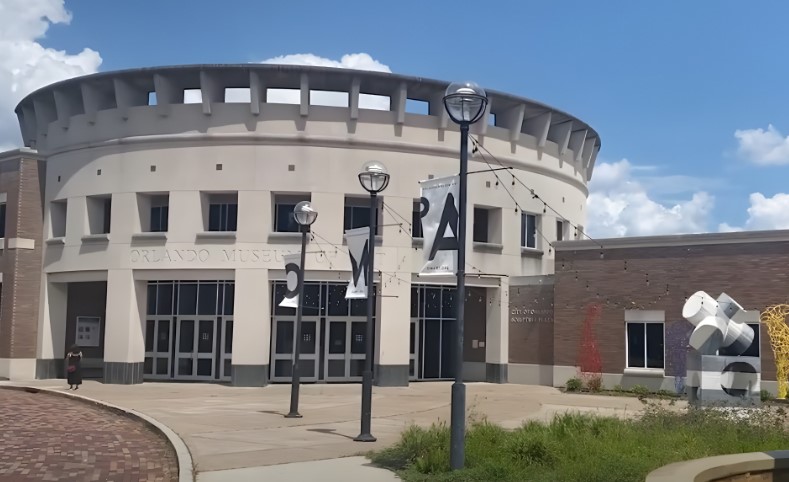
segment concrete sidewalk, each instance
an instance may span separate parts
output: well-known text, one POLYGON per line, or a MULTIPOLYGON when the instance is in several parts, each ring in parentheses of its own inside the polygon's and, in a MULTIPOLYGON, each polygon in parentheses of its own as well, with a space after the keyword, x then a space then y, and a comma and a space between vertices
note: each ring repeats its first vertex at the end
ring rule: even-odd
MULTIPOLYGON (((356 384, 309 384, 301 387, 300 419, 286 419, 290 393, 290 385, 273 385, 263 388, 240 388, 214 384, 182 383, 145 383, 141 385, 109 385, 88 381, 79 390, 80 395, 135 410, 152 417, 175 431, 188 446, 200 481, 241 480, 248 472, 221 472, 228 470, 331 459, 360 455, 395 443, 403 429, 412 424, 427 426, 436 422, 449 420, 451 383, 437 382, 412 383, 408 388, 373 388, 373 433, 379 440, 373 443, 359 443, 352 440, 359 432, 361 386, 356 384)), ((644 407, 636 398, 565 394, 551 387, 502 384, 471 383, 467 387, 467 406, 471 417, 483 417, 509 428, 515 428, 530 419, 548 420, 556 413, 570 411, 591 411, 605 415, 625 416, 638 413, 644 407)), ((274 468, 264 480, 276 480, 282 470, 316 470, 324 481, 335 469, 328 463, 274 468)), ((349 481, 351 467, 361 470, 376 471, 357 458, 335 461, 342 476, 349 481)), ((39 380, 22 385, 65 390, 61 380, 39 380)), ((361 480, 377 480, 362 474, 361 480)), ((312 480, 298 478, 288 475, 289 480, 312 480)), ((263 477, 255 472, 256 481, 263 477)))
POLYGON ((258 467, 253 467, 200 473, 197 477, 197 482, 258 482, 262 481, 271 482, 299 482, 306 481, 337 482, 357 481, 372 482, 396 482, 402 480, 393 473, 387 470, 372 466, 366 457, 357 456, 343 458, 304 462, 258 467))

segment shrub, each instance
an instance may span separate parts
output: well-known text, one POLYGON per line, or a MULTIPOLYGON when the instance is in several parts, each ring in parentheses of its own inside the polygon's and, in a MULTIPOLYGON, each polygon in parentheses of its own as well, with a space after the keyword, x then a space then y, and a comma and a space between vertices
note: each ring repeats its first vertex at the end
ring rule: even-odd
POLYGON ((760 392, 760 397, 762 402, 764 402, 769 401, 774 399, 773 395, 767 390, 762 389, 760 392))
POLYGON ((657 391, 657 395, 662 398, 673 398, 677 395, 669 390, 661 389, 657 391))
POLYGON ((587 387, 590 391, 595 392, 600 392, 603 387, 602 380, 602 376, 592 376, 587 381, 587 387))
POLYGON ((543 431, 538 431, 522 429, 517 431, 508 439, 505 450, 514 462, 526 465, 534 465, 550 467, 554 465, 557 459, 556 455, 552 449, 549 439, 543 431))
POLYGON ((639 398, 644 398, 650 394, 650 392, 648 388, 642 385, 635 385, 631 388, 631 392, 637 396, 639 398))
POLYGON ((620 393, 621 393, 625 391, 621 385, 620 384, 616 384, 616 386, 615 384, 612 390, 615 392, 620 393))
POLYGON ((577 377, 574 377, 567 380, 565 387, 567 391, 572 392, 576 392, 581 390, 583 386, 581 379, 577 377))
POLYGON ((458 471, 449 471, 449 430, 445 424, 435 424, 428 429, 413 427, 406 430, 396 445, 371 455, 375 463, 397 471, 405 482, 483 482, 493 481, 620 482, 643 481, 648 473, 661 466, 679 461, 731 453, 758 452, 781 449, 789 445, 786 410, 782 407, 770 406, 734 411, 692 407, 685 410, 668 409, 665 403, 647 401, 639 417, 624 419, 569 412, 556 415, 547 423, 532 420, 511 432, 489 422, 471 423, 467 432, 465 469, 458 471))

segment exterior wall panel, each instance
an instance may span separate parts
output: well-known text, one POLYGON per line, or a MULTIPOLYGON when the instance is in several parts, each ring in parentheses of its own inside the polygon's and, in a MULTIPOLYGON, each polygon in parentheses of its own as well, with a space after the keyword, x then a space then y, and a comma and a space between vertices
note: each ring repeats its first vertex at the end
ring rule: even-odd
MULTIPOLYGON (((716 244, 698 244, 689 241, 686 245, 660 246, 658 237, 658 244, 649 246, 611 249, 572 249, 572 243, 565 243, 557 252, 555 283, 555 316, 554 359, 556 365, 574 366, 581 340, 585 310, 589 304, 599 303, 603 311, 597 325, 596 336, 605 373, 622 373, 626 365, 624 312, 629 309, 665 310, 666 332, 676 323, 688 323, 680 316, 685 299, 696 291, 704 290, 714 297, 725 291, 747 310, 762 311, 769 306, 787 302, 789 295, 789 240, 724 242, 716 244)), ((775 362, 766 327, 762 325, 760 343, 763 380, 775 380, 775 362)), ((666 362, 666 376, 674 376, 671 364, 666 362)), ((667 361, 673 347, 667 347, 667 361)))

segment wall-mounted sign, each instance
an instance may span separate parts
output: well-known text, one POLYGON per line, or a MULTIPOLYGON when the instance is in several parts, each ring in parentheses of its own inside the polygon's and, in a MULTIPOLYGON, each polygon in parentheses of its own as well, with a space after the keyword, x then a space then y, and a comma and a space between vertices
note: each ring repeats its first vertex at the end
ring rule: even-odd
POLYGON ((78 316, 76 319, 76 332, 75 343, 81 347, 96 347, 100 346, 101 335, 100 332, 100 317, 84 316, 78 316))

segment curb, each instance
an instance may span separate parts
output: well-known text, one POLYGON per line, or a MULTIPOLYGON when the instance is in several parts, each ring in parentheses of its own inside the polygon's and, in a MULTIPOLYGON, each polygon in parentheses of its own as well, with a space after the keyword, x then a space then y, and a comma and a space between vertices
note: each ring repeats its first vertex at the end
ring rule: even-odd
POLYGON ((140 420, 155 432, 165 437, 176 452, 178 467, 178 482, 194 482, 196 478, 196 472, 191 455, 188 448, 181 438, 171 429, 157 420, 149 416, 131 409, 121 407, 99 400, 72 393, 63 392, 55 388, 40 388, 21 385, 2 384, 0 388, 12 389, 34 393, 45 393, 74 399, 82 402, 97 405, 123 415, 129 416, 140 420))

